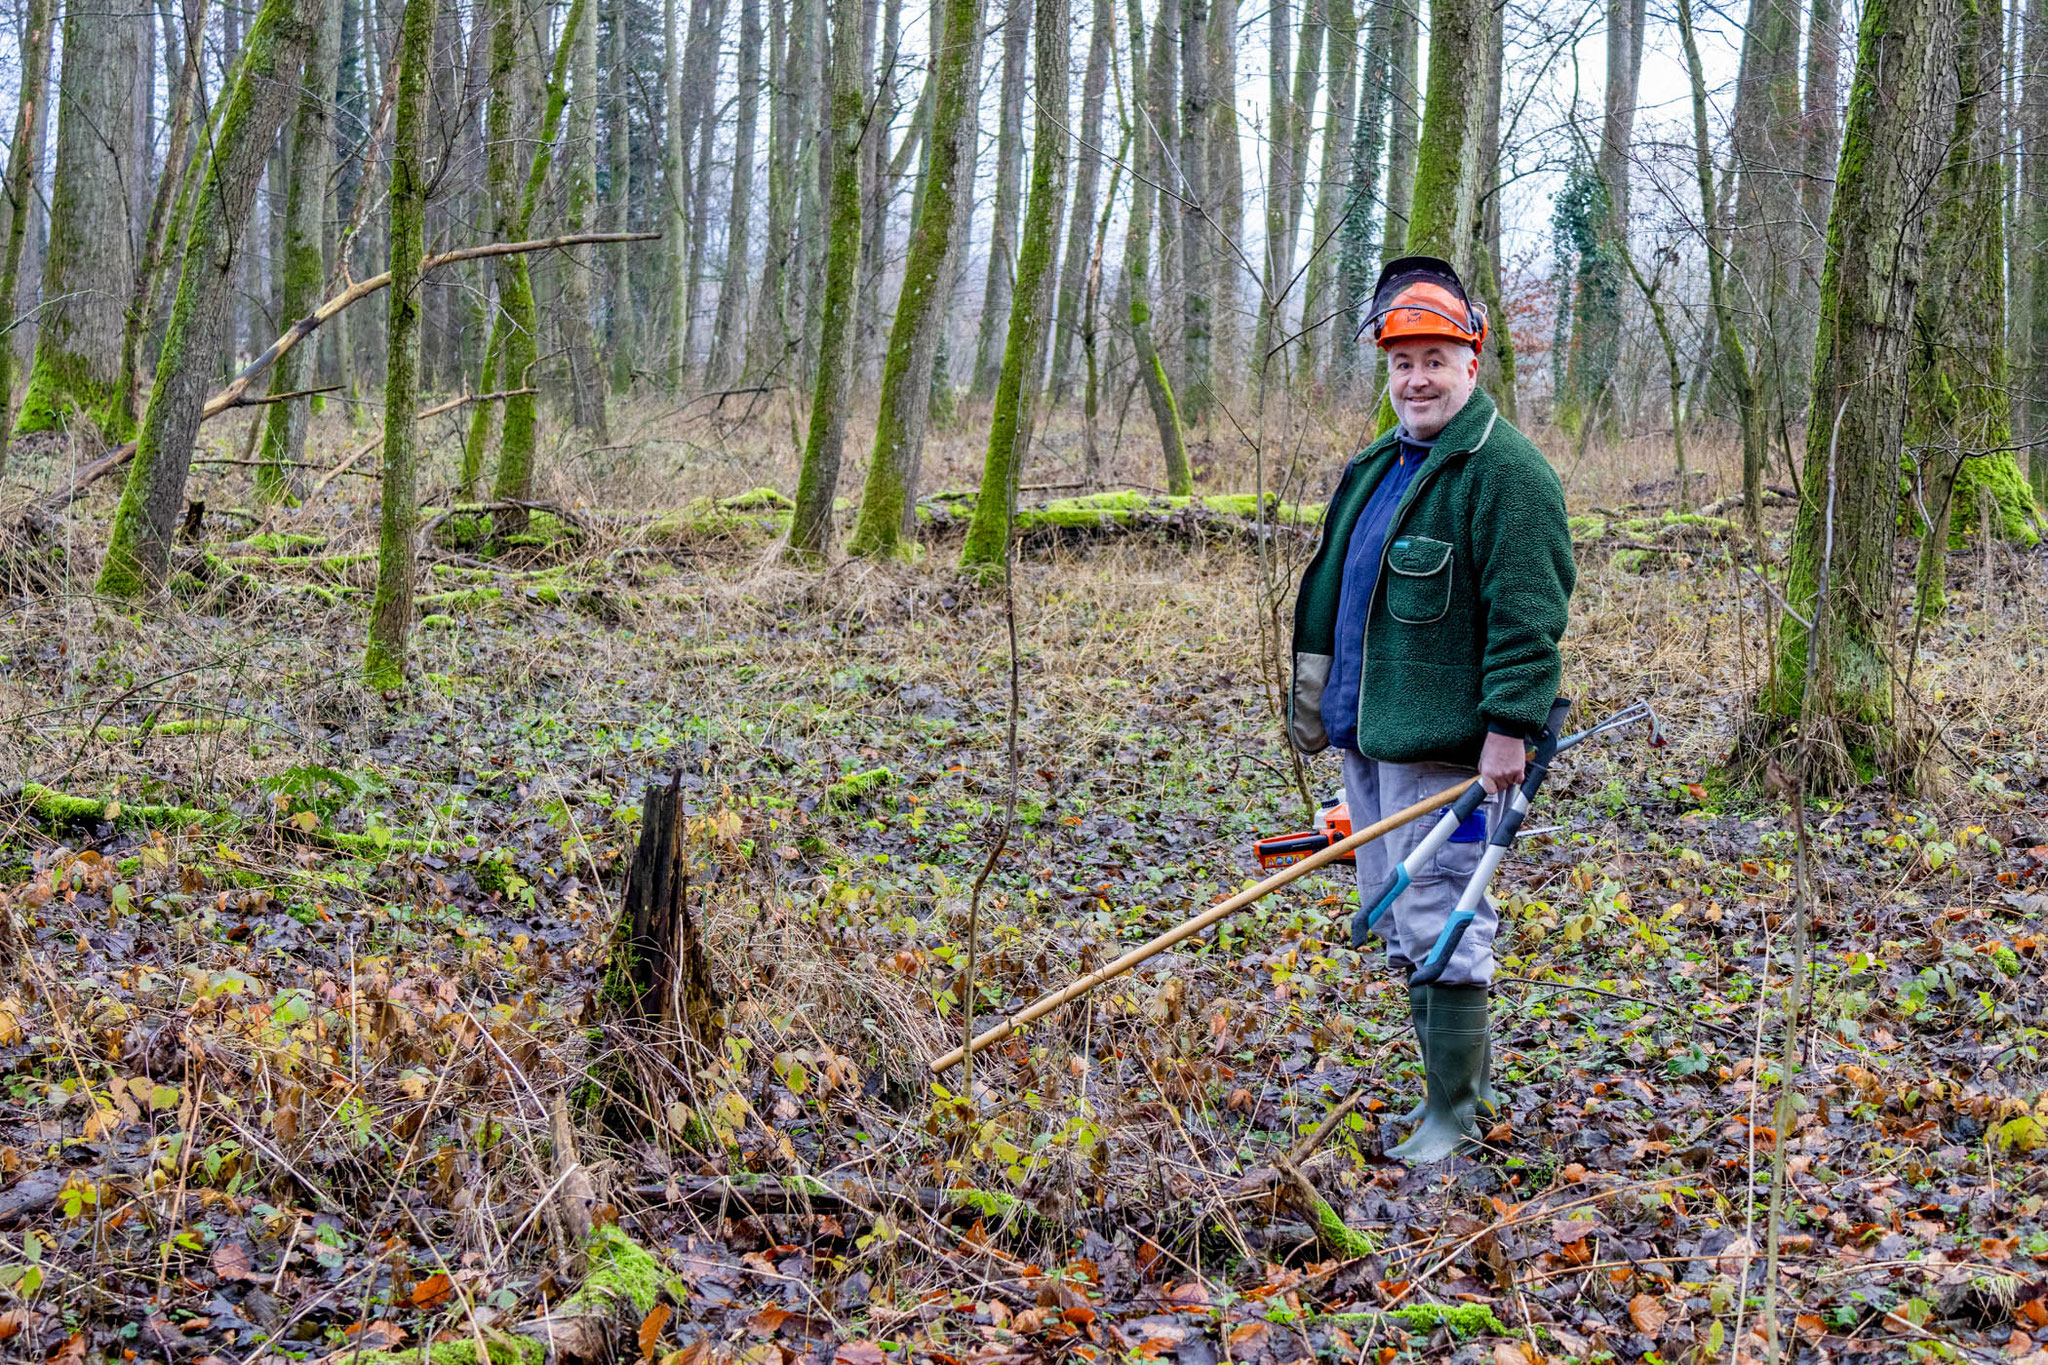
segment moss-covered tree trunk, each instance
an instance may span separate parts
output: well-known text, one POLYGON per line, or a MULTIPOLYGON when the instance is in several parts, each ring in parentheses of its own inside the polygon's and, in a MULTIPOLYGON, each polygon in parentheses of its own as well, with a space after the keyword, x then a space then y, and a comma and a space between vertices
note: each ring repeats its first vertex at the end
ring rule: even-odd
POLYGON ((128 406, 119 399, 123 377, 119 369, 127 306, 126 288, 134 273, 128 177, 139 174, 129 144, 135 120, 135 97, 148 16, 73 3, 64 8, 54 176, 34 361, 15 421, 15 437, 61 429, 77 418, 109 443, 125 439, 133 431, 128 406))
POLYGON ((1916 611, 1923 617, 1939 616, 1945 604, 1945 577, 1957 477, 1967 460, 2010 460, 2011 422, 2007 383, 2000 109, 2002 12, 1993 0, 1959 0, 1956 51, 1957 86, 1949 148, 1927 242, 1926 272, 1918 298, 1912 338, 1906 441, 1917 469, 1917 487, 1925 518, 1916 574, 1916 611))
POLYGON ((2027 293, 2020 305, 2027 313, 2027 343, 2020 380, 2024 400, 2022 429, 2028 441, 2028 479, 2037 502, 2048 507, 2048 391, 2048 0, 2028 0, 2025 36, 2020 127, 2024 150, 2021 253, 2031 266, 2026 273, 2027 293))
POLYGON ((1075 129, 1074 196, 1058 290, 1057 312, 1052 344, 1051 398, 1056 403, 1065 401, 1070 391, 1074 345, 1080 334, 1079 316, 1088 276, 1102 165, 1106 155, 1102 143, 1110 54, 1115 37, 1113 0, 1093 0, 1090 40, 1083 79, 1081 118, 1075 129))
POLYGON ((1419 67, 1419 14, 1423 0, 1391 0, 1393 7, 1388 53, 1389 125, 1387 138, 1386 219, 1382 237, 1384 261, 1404 252, 1413 200, 1418 138, 1423 103, 1419 67))
MULTIPOLYGON (((1805 742, 1860 761, 1893 767, 1895 748, 1890 660, 1897 504, 1912 325, 1923 273, 1928 199, 1943 159, 1955 89, 1955 0, 1866 0, 1829 229, 1802 491, 1773 676, 1758 699, 1769 734, 1797 725, 1805 742)), ((1851 780, 1855 769, 1840 760, 1815 774, 1823 788, 1851 780)))
MULTIPOLYGON (((597 56, 597 18, 594 5, 585 3, 575 32, 572 55, 572 87, 563 152, 566 197, 564 223, 571 234, 591 230, 597 219, 597 113, 600 97, 597 56)), ((569 249, 562 274, 562 332, 569 368, 572 422, 586 438, 599 443, 608 442, 603 370, 598 360, 593 317, 593 281, 596 259, 596 247, 587 245, 569 249)))
MULTIPOLYGON (((506 219, 509 186, 512 180, 510 123, 513 84, 518 74, 518 11, 514 0, 494 0, 492 79, 492 154, 508 160, 489 169, 501 240, 521 241, 529 230, 552 163, 552 151, 568 99, 569 64, 590 0, 571 0, 546 86, 546 105, 536 151, 522 192, 506 219), (496 133, 501 103, 508 132, 502 140, 496 133)), ((498 289, 503 329, 499 380, 508 391, 529 388, 539 359, 537 321, 531 279, 524 254, 499 257, 498 289)), ((498 501, 515 504, 498 515, 497 526, 514 534, 524 528, 527 514, 518 504, 531 500, 538 427, 536 395, 514 393, 506 398, 500 454, 492 494, 498 501)))
POLYGON ((1156 345, 1152 329, 1150 265, 1151 237, 1163 148, 1155 130, 1160 126, 1158 88, 1153 78, 1159 64, 1172 59, 1171 39, 1177 0, 1161 0, 1147 56, 1140 0, 1130 0, 1134 144, 1131 207, 1125 236, 1124 280, 1133 345, 1141 380, 1158 431, 1168 492, 1180 496, 1193 491, 1183 426, 1174 389, 1156 345))
MULTIPOLYGON (((791 558, 817 561, 829 552, 833 530, 833 513, 846 424, 851 354, 852 307, 857 290, 862 241, 862 186, 864 71, 857 34, 863 11, 861 0, 835 0, 829 112, 833 171, 828 198, 831 237, 827 254, 821 337, 808 428, 787 545, 791 558)), ((870 123, 866 136, 881 136, 883 131, 870 123)))
MULTIPOLYGON (((284 215, 284 248, 279 265, 281 322, 287 326, 314 310, 322 300, 326 281, 324 254, 329 180, 334 160, 335 134, 331 116, 340 42, 340 6, 325 5, 305 65, 305 79, 291 133, 290 181, 284 215)), ((272 403, 266 414, 256 486, 259 500, 273 501, 289 497, 292 480, 290 469, 303 455, 308 417, 308 399, 272 403)), ((312 370, 312 347, 294 347, 279 358, 271 373, 268 392, 274 395, 303 389, 312 370)))
POLYGON ((1337 304, 1336 280, 1341 259, 1340 225, 1345 218, 1349 201, 1348 178, 1341 169, 1355 136, 1355 86, 1353 61, 1358 49, 1358 23, 1352 0, 1327 0, 1330 93, 1321 151, 1321 172, 1310 240, 1303 311, 1303 362, 1299 374, 1305 386, 1315 384, 1325 374, 1342 319, 1330 318, 1337 304))
POLYGON ((1002 366, 981 482, 962 554, 962 567, 974 573, 999 573, 1006 558, 1018 482, 1031 440, 1034 403, 1043 371, 1056 278, 1055 255, 1066 182, 1069 32, 1070 15, 1067 0, 1037 0, 1033 95, 1037 109, 1029 197, 1019 245, 1018 266, 1002 366))
POLYGON ((1473 96, 1485 89, 1489 0, 1434 0, 1430 13, 1427 92, 1417 152, 1414 186, 1406 239, 1406 252, 1434 255, 1451 261, 1461 273, 1470 272, 1481 182, 1479 148, 1486 101, 1473 96))
POLYGON ((763 35, 759 0, 740 0, 739 83, 724 267, 712 337, 708 376, 713 385, 730 384, 744 369, 742 325, 746 318, 756 136, 760 98, 760 59, 763 35))
POLYGON ((972 164, 963 165, 962 153, 967 144, 981 37, 981 0, 943 0, 943 42, 932 67, 936 90, 926 164, 883 372, 876 431, 860 511, 848 547, 855 554, 896 554, 904 548, 904 524, 914 504, 913 471, 921 450, 930 400, 931 376, 950 280, 949 259, 963 199, 971 197, 972 164))
POLYGON ((319 19, 321 0, 264 0, 247 37, 241 63, 194 201, 178 284, 134 458, 130 464, 98 582, 99 592, 133 600, 155 589, 164 579, 199 424, 226 326, 232 282, 238 278, 251 208, 269 149, 294 104, 300 72, 319 19))
POLYGON ((405 0, 400 27, 394 138, 391 156, 389 203, 390 237, 386 378, 378 572, 372 604, 363 673, 366 686, 390 691, 403 685, 409 633, 413 615, 418 447, 416 410, 420 388, 422 285, 429 146, 427 95, 437 0, 405 0))
MULTIPOLYGON (((163 172, 159 174, 142 234, 124 325, 120 370, 122 377, 115 401, 121 405, 120 424, 132 429, 138 417, 139 390, 147 332, 161 316, 163 267, 169 248, 185 221, 183 196, 198 159, 189 155, 191 132, 201 98, 201 44, 207 8, 204 0, 186 5, 186 23, 192 40, 177 46, 181 53, 175 91, 166 122, 167 138, 163 172)), ((175 31, 167 9, 164 14, 167 54, 175 31)))
POLYGON ((1026 59, 1029 54, 1033 0, 1008 0, 1003 26, 1003 65, 999 95, 996 173, 989 252, 970 389, 974 398, 987 398, 995 393, 1002 372, 1007 331, 1018 266, 1018 218, 1023 192, 1024 119, 1026 59))
POLYGON ((1271 129, 1265 218, 1267 235, 1262 283, 1263 301, 1255 333, 1252 363, 1260 369, 1283 357, 1270 354, 1287 333, 1283 322, 1288 299, 1295 291, 1297 237, 1306 190, 1306 163, 1320 72, 1327 0, 1305 0, 1298 36, 1289 28, 1289 6, 1276 3, 1269 19, 1270 72, 1268 121, 1271 129))
POLYGON ((1186 422, 1203 422, 1214 398, 1214 286, 1219 276, 1228 274, 1214 216, 1215 204, 1211 188, 1211 142, 1216 135, 1208 0, 1183 0, 1179 58, 1181 90, 1177 218, 1180 242, 1178 290, 1181 358, 1179 395, 1186 422))
MULTIPOLYGON (((55 0, 31 0, 22 37, 20 88, 6 174, 6 243, 0 261, 0 317, 16 317, 21 267, 35 193, 40 149, 33 135, 40 124, 40 111, 47 89, 55 0)), ((0 472, 5 470, 8 436, 11 429, 11 405, 14 350, 12 336, 0 336, 0 472)))

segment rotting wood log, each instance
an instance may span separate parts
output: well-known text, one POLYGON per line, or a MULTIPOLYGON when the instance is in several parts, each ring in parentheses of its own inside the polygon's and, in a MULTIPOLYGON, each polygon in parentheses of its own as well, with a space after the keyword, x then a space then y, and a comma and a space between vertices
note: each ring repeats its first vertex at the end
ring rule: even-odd
MULTIPOLYGON (((348 307, 385 289, 391 281, 387 271, 350 285, 288 328, 203 405, 200 421, 204 422, 236 408, 261 403, 264 398, 247 396, 248 388, 290 350, 348 307)), ((635 242, 659 239, 659 232, 629 232, 625 233, 579 233, 543 239, 462 248, 425 257, 421 264, 422 273, 465 261, 520 254, 579 245, 635 242)), ((62 511, 90 485, 132 459, 137 445, 131 440, 79 470, 71 485, 43 502, 47 511, 62 511)))

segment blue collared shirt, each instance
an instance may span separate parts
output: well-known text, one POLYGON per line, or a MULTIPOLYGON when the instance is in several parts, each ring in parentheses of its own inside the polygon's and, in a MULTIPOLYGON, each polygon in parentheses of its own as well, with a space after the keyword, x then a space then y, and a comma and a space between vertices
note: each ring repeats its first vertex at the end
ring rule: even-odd
POLYGON ((1370 608, 1378 581, 1386 537, 1402 498, 1434 444, 1417 441, 1403 432, 1399 435, 1397 461, 1384 475, 1360 513, 1351 534, 1344 563, 1335 629, 1334 658, 1320 704, 1323 723, 1331 745, 1356 750, 1359 696, 1364 663, 1365 634, 1370 608))

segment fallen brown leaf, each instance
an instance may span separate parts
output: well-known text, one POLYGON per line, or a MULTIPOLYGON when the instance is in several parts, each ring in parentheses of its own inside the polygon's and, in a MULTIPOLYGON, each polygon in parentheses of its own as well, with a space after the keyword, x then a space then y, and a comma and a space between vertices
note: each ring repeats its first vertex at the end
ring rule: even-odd
POLYGON ((1653 1338, 1659 1335, 1670 1317, 1670 1309, 1658 1299, 1648 1294, 1638 1293, 1630 1301, 1628 1307, 1629 1316, 1638 1331, 1653 1338))
POLYGON ((449 1275, 438 1272, 415 1285, 411 1296, 414 1307, 423 1310, 432 1310, 447 1302, 451 1296, 453 1288, 449 1275))
POLYGON ((650 1361, 672 1314, 670 1307, 664 1303, 657 1302, 644 1318, 638 1329, 637 1338, 641 1359, 650 1361))

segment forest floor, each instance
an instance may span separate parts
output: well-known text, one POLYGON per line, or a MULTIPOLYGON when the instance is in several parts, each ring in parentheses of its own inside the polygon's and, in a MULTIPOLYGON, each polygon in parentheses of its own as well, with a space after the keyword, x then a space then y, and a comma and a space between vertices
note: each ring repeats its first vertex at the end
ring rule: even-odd
MULTIPOLYGON (((789 480, 783 464, 683 440, 570 487, 535 543, 494 554, 439 518, 407 695, 378 697, 356 686, 375 515, 355 492, 252 531, 223 475, 174 610, 143 618, 84 596, 112 490, 78 504, 65 544, 10 545, 0 655, 0 890, 15 936, 0 1005, 0 1352, 12 1358, 262 1364, 447 1342, 468 1361, 490 1327, 525 1321, 575 1285, 548 1196, 561 1182, 548 1116, 608 1059, 601 982, 644 787, 681 772, 697 863, 689 896, 725 1006, 725 1039, 629 1123, 584 1121, 579 1150, 603 1210, 663 1262, 667 1299, 621 1325, 621 1352, 673 1365, 1163 1359, 1189 1364, 1339 1361, 1763 1360, 1771 1309, 1788 1359, 2048 1360, 2048 1113, 2040 1025, 2048 1003, 2048 551, 1956 554, 1952 608, 1920 638, 1910 704, 1941 724, 1942 791, 1812 803, 1812 963, 1791 1132, 1775 1132, 1796 882, 1791 810, 1719 776, 1761 665, 1770 596, 1726 535, 1666 518, 1671 485, 1620 470, 1572 493, 1582 573, 1566 655, 1582 718, 1647 696, 1674 742, 1589 745, 1563 762, 1497 887, 1505 922, 1495 1011, 1505 1115, 1480 1155, 1414 1171, 1379 1154, 1420 1079, 1400 984, 1347 945, 1348 876, 1312 876, 978 1059, 971 1103, 927 1070, 961 1033, 967 906, 1005 803, 1008 663, 1004 593, 962 584, 943 528, 922 563, 792 571, 772 558, 773 513, 710 499, 789 480), (1302 1168, 1359 1241, 1319 1238, 1275 1160, 1357 1088, 1370 1098, 1302 1168), (1775 1286, 1767 1274, 1773 1158, 1787 1172, 1775 1286)), ((1036 542, 1014 573, 1021 676, 1017 824, 983 894, 978 1016, 988 1021, 1201 909, 1256 876, 1250 841, 1304 824, 1259 632, 1261 555, 1230 527, 1162 514, 1117 534, 1036 542)), ((1283 575, 1304 549, 1292 535, 1267 545, 1283 575)), ((1318 797, 1338 781, 1326 757, 1306 777, 1318 797)))

